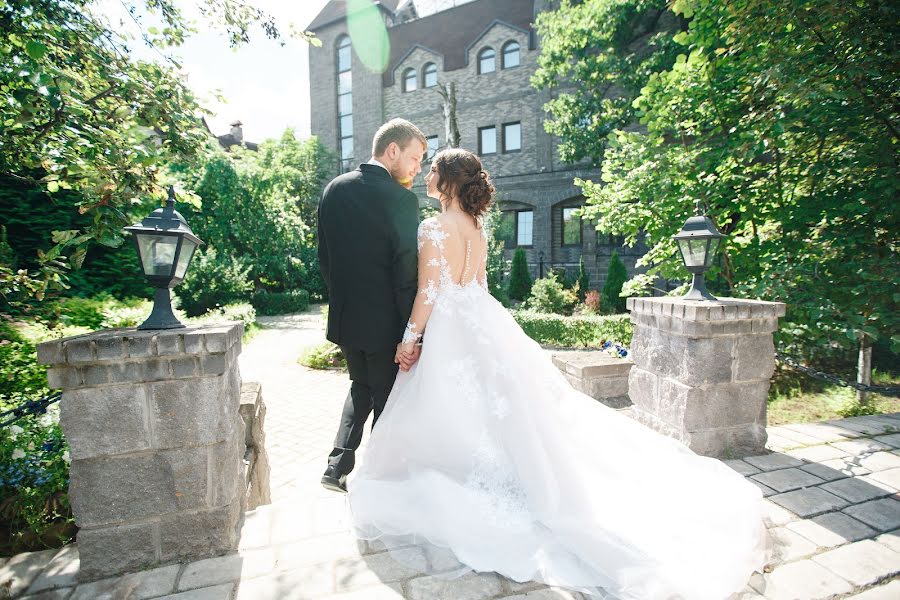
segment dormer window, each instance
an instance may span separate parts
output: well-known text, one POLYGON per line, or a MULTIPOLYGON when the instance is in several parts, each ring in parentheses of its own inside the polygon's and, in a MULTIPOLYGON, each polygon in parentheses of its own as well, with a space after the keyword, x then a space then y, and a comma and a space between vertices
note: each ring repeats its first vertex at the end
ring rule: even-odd
POLYGON ((428 88, 433 87, 437 85, 437 66, 433 63, 429 63, 424 66, 423 72, 423 87, 428 88))
POLYGON ((505 69, 520 66, 520 46, 518 42, 510 41, 503 46, 502 55, 502 68, 505 69))
POLYGON ((415 68, 408 68, 403 71, 402 84, 403 88, 403 92, 409 92, 413 91, 417 89, 417 74, 415 68))
POLYGON ((493 48, 488 47, 481 50, 478 54, 478 74, 484 74, 493 72, 496 70, 496 66, 495 62, 496 54, 493 48))

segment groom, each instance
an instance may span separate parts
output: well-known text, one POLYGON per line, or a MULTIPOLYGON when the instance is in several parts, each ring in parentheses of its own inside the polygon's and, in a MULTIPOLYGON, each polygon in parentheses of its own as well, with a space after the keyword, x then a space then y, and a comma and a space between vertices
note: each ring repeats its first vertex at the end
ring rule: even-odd
MULTIPOLYGON (((373 427, 384 407, 398 371, 394 358, 413 305, 417 287, 417 255, 418 199, 410 190, 427 149, 427 139, 416 126, 404 119, 392 119, 375 133, 371 160, 355 170, 338 176, 325 188, 318 212, 318 254, 321 272, 329 293, 327 339, 339 345, 347 361, 351 384, 332 451, 322 481, 323 487, 346 493, 346 476, 354 468, 355 457, 369 413, 374 412, 373 427)), ((417 355, 404 355, 400 367, 406 370, 417 360, 417 355)))

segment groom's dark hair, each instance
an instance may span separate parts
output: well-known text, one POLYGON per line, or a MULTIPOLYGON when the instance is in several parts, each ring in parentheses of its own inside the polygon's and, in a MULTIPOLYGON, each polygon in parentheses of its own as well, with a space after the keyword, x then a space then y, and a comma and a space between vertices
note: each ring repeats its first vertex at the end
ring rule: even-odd
POLYGON ((405 119, 395 118, 382 125, 375 134, 373 141, 372 153, 374 157, 382 155, 391 143, 397 143, 400 149, 404 150, 413 139, 418 139, 427 149, 427 141, 425 135, 413 124, 405 119))

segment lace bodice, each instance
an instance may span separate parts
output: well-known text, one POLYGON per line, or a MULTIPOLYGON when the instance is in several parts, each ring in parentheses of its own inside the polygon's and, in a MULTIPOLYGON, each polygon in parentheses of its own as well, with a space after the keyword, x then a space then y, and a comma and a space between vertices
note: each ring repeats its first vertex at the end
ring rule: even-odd
POLYGON ((421 223, 418 230, 418 290, 412 313, 403 336, 403 343, 418 341, 421 337, 432 311, 439 303, 441 296, 474 287, 487 291, 486 273, 487 239, 483 227, 476 233, 460 231, 453 223, 445 225, 437 218, 428 218, 421 223))

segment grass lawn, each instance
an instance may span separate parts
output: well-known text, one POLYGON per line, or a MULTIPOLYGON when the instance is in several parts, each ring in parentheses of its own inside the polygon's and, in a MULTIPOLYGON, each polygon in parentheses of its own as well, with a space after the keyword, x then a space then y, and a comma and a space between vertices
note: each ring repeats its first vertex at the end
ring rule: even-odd
MULTIPOLYGON (((864 414, 857 411, 856 390, 809 379, 802 375, 784 372, 777 375, 770 391, 768 403, 768 425, 772 426, 793 423, 816 422, 864 414)), ((871 398, 875 414, 892 413, 900 413, 900 398, 877 394, 873 394, 871 398)), ((876 372, 873 376, 873 382, 882 385, 900 385, 900 379, 876 372)))

